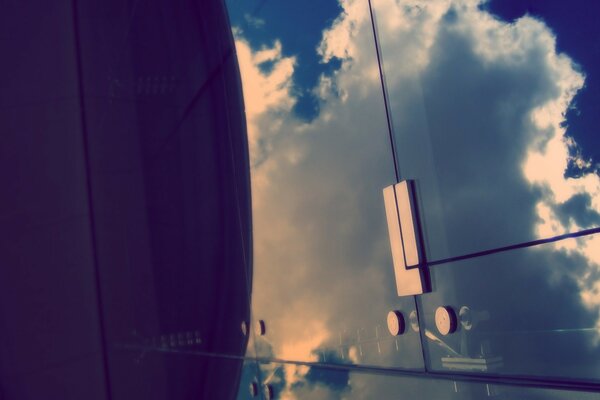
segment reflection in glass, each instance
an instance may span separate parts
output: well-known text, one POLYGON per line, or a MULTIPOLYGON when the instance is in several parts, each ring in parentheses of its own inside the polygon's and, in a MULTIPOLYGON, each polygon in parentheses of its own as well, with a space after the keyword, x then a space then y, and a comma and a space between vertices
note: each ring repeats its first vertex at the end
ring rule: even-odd
POLYGON ((590 400, 599 398, 597 393, 574 392, 511 386, 488 383, 472 383, 461 381, 416 378, 383 374, 377 374, 359 369, 347 370, 332 369, 315 366, 300 366, 289 364, 272 364, 259 364, 262 374, 272 385, 276 398, 295 400, 306 399, 394 399, 399 398, 475 400, 489 399, 508 400, 537 400, 541 399, 556 400, 590 400))
MULTIPOLYGON (((266 1, 256 13, 250 9, 247 18, 243 17, 243 4, 232 2, 232 16, 242 12, 242 18, 234 23, 247 107, 251 160, 253 207, 254 267, 252 300, 254 319, 264 320, 267 327, 265 336, 253 336, 257 356, 291 360, 314 361, 338 364, 365 364, 420 369, 423 365, 419 334, 412 330, 393 338, 387 330, 386 317, 390 310, 398 310, 407 316, 415 310, 414 300, 397 298, 381 190, 394 182, 393 162, 389 147, 378 76, 370 73, 376 65, 373 40, 368 19, 363 19, 357 32, 361 50, 353 57, 337 54, 336 40, 345 35, 345 28, 333 21, 341 12, 337 3, 333 18, 325 18, 320 24, 289 25, 283 30, 280 23, 291 18, 310 18, 314 10, 310 4, 288 4, 266 1), (316 100, 319 112, 309 118, 297 109, 305 106, 294 86, 300 84, 298 75, 307 70, 319 70, 320 78, 314 82, 315 87, 303 87, 300 93, 310 93, 316 100), (313 57, 302 57, 292 52, 308 37, 315 38, 310 47, 313 57), (326 63, 334 70, 323 70, 326 63)), ((356 2, 356 12, 369 12, 365 2, 356 2)))
MULTIPOLYGON (((589 136, 596 128, 573 133, 565 116, 575 119, 576 99, 588 79, 593 82, 597 68, 593 63, 582 69, 577 59, 569 57, 569 47, 557 52, 556 41, 576 30, 577 26, 561 24, 558 32, 543 22, 543 16, 521 15, 512 22, 491 15, 483 1, 403 1, 380 0, 374 1, 397 147, 397 159, 402 179, 413 179, 417 182, 419 205, 424 226, 427 258, 432 261, 600 226, 600 178, 593 167, 598 161, 582 159, 575 137, 589 136)), ((490 7, 520 8, 515 2, 497 0, 490 7)), ((577 15, 576 6, 566 11, 577 15)), ((593 145, 585 153, 594 154, 593 145)))
MULTIPOLYGON (((527 16, 511 22, 492 15, 483 1, 376 0, 377 27, 381 38, 401 179, 414 179, 426 259, 434 262, 432 292, 417 298, 418 314, 412 299, 397 298, 381 199, 375 195, 395 182, 368 10, 366 2, 342 2, 332 15, 316 24, 302 24, 302 36, 294 26, 280 23, 294 13, 305 19, 303 5, 284 6, 269 0, 252 9, 234 0, 237 48, 244 77, 251 150, 256 268, 254 272, 253 317, 267 322, 266 335, 253 337, 254 349, 259 357, 328 364, 423 369, 420 343, 426 344, 426 367, 442 373, 556 377, 594 381, 596 372, 594 338, 598 307, 596 277, 600 260, 596 236, 451 262, 447 259, 599 226, 600 188, 598 177, 585 168, 575 174, 565 173, 568 165, 588 165, 572 151, 577 147, 569 133, 565 115, 594 69, 580 70, 575 59, 555 46, 557 33, 539 17, 527 16), (411 326, 398 336, 391 336, 384 317, 391 311, 407 316, 411 326), (319 78, 308 84, 300 76, 309 69, 319 78), (448 314, 436 325, 435 311, 442 306, 448 314), (306 99, 310 97, 318 104, 307 111, 306 99), (301 45, 310 36, 310 56, 301 45)), ((271 380, 294 373, 275 368, 268 374, 271 380)), ((471 394, 491 396, 496 389, 485 385, 471 394)), ((459 383, 449 387, 456 393, 463 393, 459 383)))
POLYGON ((598 380, 600 369, 599 356, 598 304, 592 294, 597 286, 593 263, 570 249, 582 246, 585 241, 597 241, 598 235, 565 241, 439 265, 430 270, 435 291, 419 297, 419 308, 423 329, 439 337, 435 340, 427 335, 426 346, 431 368, 442 371, 462 371, 516 375, 559 377, 586 380, 598 380), (456 332, 444 335, 443 326, 438 322, 439 304, 446 305, 457 318, 456 332), (439 346, 439 339, 448 347, 439 346))

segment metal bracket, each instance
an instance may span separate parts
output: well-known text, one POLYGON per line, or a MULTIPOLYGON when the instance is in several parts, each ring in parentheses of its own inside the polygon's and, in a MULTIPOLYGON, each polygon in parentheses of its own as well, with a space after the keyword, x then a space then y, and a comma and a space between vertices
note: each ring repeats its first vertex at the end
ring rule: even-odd
POLYGON ((404 296, 417 295, 429 291, 428 275, 426 270, 425 259, 423 252, 422 239, 417 214, 414 181, 406 180, 399 183, 386 187, 383 191, 395 276, 398 296, 404 296))

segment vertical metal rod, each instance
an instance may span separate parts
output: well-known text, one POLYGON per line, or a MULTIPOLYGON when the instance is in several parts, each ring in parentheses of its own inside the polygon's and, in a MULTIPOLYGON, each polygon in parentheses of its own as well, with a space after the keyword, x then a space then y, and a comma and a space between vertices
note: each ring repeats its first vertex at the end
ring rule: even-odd
POLYGON ((388 95, 382 63, 381 51, 378 38, 378 33, 376 23, 376 19, 372 7, 371 0, 368 0, 368 3, 373 35, 377 58, 380 79, 385 109, 388 131, 394 167, 396 182, 399 182, 400 173, 399 168, 397 163, 395 142, 388 95))

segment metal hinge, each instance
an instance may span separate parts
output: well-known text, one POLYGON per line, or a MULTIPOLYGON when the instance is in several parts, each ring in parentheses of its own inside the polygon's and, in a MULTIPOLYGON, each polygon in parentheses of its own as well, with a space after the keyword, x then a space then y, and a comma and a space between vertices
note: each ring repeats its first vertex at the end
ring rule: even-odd
POLYGON ((399 183, 386 187, 383 191, 391 248, 398 296, 418 295, 430 290, 422 242, 422 237, 417 213, 414 181, 406 180, 399 183))

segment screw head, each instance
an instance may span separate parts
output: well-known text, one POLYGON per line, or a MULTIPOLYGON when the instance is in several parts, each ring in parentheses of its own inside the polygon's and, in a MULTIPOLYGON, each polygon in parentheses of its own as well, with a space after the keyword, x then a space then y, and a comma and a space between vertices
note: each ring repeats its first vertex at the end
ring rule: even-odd
POLYGON ((456 315, 454 311, 451 307, 447 306, 441 306, 436 309, 435 316, 435 323, 438 330, 440 334, 444 336, 448 335, 456 331, 457 325, 457 319, 456 315))
POLYGON ((398 336, 404 333, 405 329, 405 320, 403 314, 397 310, 393 310, 388 313, 387 318, 387 324, 389 332, 393 336, 398 336))

